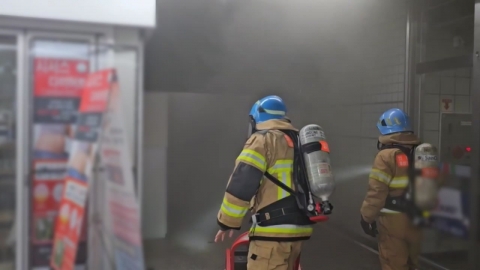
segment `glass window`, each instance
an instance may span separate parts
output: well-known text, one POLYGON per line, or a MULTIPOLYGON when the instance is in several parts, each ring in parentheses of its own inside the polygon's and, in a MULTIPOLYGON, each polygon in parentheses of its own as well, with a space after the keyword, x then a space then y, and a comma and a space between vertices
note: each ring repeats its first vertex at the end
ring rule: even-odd
MULTIPOLYGON (((139 60, 138 49, 130 47, 100 45, 96 56, 98 69, 115 68, 118 75, 119 84, 121 88, 121 92, 122 108, 125 119, 125 127, 127 134, 129 149, 132 156, 132 162, 136 167, 138 159, 138 149, 137 144, 138 140, 139 124, 137 120, 140 112, 138 107, 139 101, 138 83, 139 75, 139 60)), ((137 171, 134 171, 134 175, 136 183, 135 187, 138 191, 139 185, 137 171)))
MULTIPOLYGON (((32 93, 32 117, 33 125, 31 137, 31 159, 34 172, 32 179, 30 225, 31 232, 30 243, 31 267, 49 267, 52 252, 55 221, 58 213, 66 169, 74 132, 81 92, 91 67, 91 47, 89 42, 81 40, 47 39, 33 39, 30 45, 30 77, 32 93)), ((77 263, 84 264, 86 259, 86 237, 85 233, 80 240, 77 257, 77 263)))

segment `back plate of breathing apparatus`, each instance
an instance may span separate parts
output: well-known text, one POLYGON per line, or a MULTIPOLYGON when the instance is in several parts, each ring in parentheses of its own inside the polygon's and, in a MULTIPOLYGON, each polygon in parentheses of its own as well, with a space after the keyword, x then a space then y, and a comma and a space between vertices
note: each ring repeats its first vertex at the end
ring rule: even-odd
POLYGON ((407 214, 412 220, 416 225, 420 225, 424 222, 423 220, 421 211, 418 209, 414 203, 415 189, 415 171, 414 164, 415 160, 414 158, 415 148, 419 145, 413 145, 411 149, 407 147, 400 145, 384 145, 379 142, 378 141, 377 146, 379 150, 390 149, 398 149, 407 156, 409 162, 408 175, 408 183, 407 190, 402 196, 394 197, 388 196, 385 207, 388 209, 387 205, 392 205, 398 204, 402 205, 404 209, 390 209, 393 210, 399 210, 407 214))

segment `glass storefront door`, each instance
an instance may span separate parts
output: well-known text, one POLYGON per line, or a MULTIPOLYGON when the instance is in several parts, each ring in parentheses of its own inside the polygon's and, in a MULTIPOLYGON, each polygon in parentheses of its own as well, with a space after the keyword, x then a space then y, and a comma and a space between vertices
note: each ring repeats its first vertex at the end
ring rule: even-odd
POLYGON ((422 83, 420 105, 420 128, 419 133, 422 141, 435 145, 439 151, 439 157, 444 180, 444 185, 440 193, 439 207, 433 213, 433 225, 425 230, 425 238, 423 250, 424 256, 439 264, 450 269, 466 269, 468 260, 468 253, 469 247, 468 243, 470 218, 469 217, 469 204, 472 158, 472 118, 471 89, 470 85, 471 77, 471 68, 460 68, 428 73, 421 75, 422 83))
MULTIPOLYGON (((30 209, 30 263, 31 269, 42 269, 49 266, 52 252, 54 228, 59 209, 59 205, 62 194, 65 172, 75 128, 76 116, 78 109, 81 95, 88 73, 92 70, 91 51, 93 44, 93 38, 44 35, 32 35, 29 40, 29 70, 31 105, 30 117, 31 121, 30 139, 31 151, 30 161, 33 171, 30 192, 31 196, 30 209)), ((84 225, 84 232, 79 244, 77 259, 77 265, 86 265, 86 226, 84 225)), ((81 172, 86 165, 86 160, 75 160, 75 165, 81 172)))
MULTIPOLYGON (((141 183, 142 167, 141 153, 137 150, 143 146, 141 136, 137 131, 142 130, 143 115, 142 110, 143 99, 141 91, 139 91, 139 74, 141 74, 141 69, 139 64, 140 54, 139 48, 134 46, 120 46, 99 44, 96 48, 95 58, 97 69, 115 68, 118 78, 121 94, 121 101, 126 134, 133 166, 132 170, 134 177, 138 201, 141 202, 141 183)), ((108 204, 106 199, 107 187, 103 181, 94 181, 89 200, 91 219, 89 230, 89 240, 90 247, 88 251, 89 265, 89 269, 98 269, 101 264, 105 270, 112 268, 114 264, 113 244, 108 236, 111 236, 107 216, 100 214, 105 212, 108 204)))
MULTIPOLYGON (((119 77, 129 142, 134 168, 135 180, 141 179, 141 142, 142 96, 139 92, 141 80, 141 48, 136 46, 99 45, 107 36, 98 35, 21 31, 0 30, 0 270, 29 269, 49 269, 54 222, 62 189, 62 182, 65 171, 65 163, 69 153, 79 99, 79 92, 83 89, 85 76, 90 72, 106 68, 116 68, 119 77)), ((84 236, 80 243, 77 257, 78 269, 85 269, 87 253, 86 247, 88 230, 86 223, 88 219, 84 219, 84 236)), ((136 186, 139 194, 141 189, 141 181, 137 181, 136 186)), ((83 160, 75 160, 77 166, 84 166, 83 160)))
POLYGON ((446 0, 423 0, 418 2, 418 25, 416 53, 417 59, 414 69, 416 73, 414 92, 416 93, 416 130, 423 142, 430 143, 438 148, 442 174, 444 184, 439 195, 439 205, 432 214, 433 222, 430 227, 425 229, 423 251, 423 256, 436 264, 448 269, 468 269, 470 226, 472 219, 470 212, 470 204, 473 160, 472 156, 473 142, 472 107, 476 104, 472 103, 472 57, 474 28, 474 1, 446 0))

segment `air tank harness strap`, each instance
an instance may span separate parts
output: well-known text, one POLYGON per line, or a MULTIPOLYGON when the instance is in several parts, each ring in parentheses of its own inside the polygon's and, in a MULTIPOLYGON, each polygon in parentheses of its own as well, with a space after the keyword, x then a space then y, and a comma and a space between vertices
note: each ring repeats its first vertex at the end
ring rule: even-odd
MULTIPOLYGON (((298 213, 298 208, 286 207, 284 208, 277 209, 264 213, 258 213, 254 215, 252 215, 252 222, 255 224, 259 224, 265 221, 266 221, 277 218, 287 215, 294 214, 298 213)), ((265 177, 266 177, 275 184, 286 191, 287 192, 294 196, 296 196, 296 192, 292 189, 273 176, 269 173, 265 171, 265 177)))
POLYGON ((263 222, 282 217, 287 215, 298 214, 298 209, 293 207, 285 207, 283 208, 276 209, 268 212, 263 213, 259 213, 252 215, 252 222, 256 224, 260 224, 263 222))
POLYGON ((401 212, 406 212, 408 208, 409 204, 406 199, 404 195, 400 196, 391 197, 389 194, 385 201, 385 205, 384 208, 389 210, 401 212))
MULTIPOLYGON (((389 195, 386 197, 384 208, 390 210, 399 212, 406 213, 410 212, 412 207, 411 201, 407 200, 406 193, 405 194, 398 196, 393 197, 389 195)), ((409 168, 408 173, 409 179, 414 179, 414 178, 418 172, 414 168, 413 164, 414 160, 413 156, 414 148, 411 149, 402 145, 393 144, 391 145, 384 145, 378 142, 377 146, 379 150, 388 149, 398 149, 402 151, 407 157, 409 161, 409 168)), ((410 180, 407 189, 407 193, 411 193, 412 185, 411 180, 410 180)))
POLYGON ((275 184, 287 192, 294 196, 296 195, 296 192, 285 184, 283 183, 279 180, 270 174, 271 173, 266 172, 264 173, 265 177, 266 177, 275 184))
MULTIPOLYGON (((406 212, 411 211, 412 206, 410 202, 407 199, 405 193, 404 195, 392 197, 393 196, 388 195, 385 201, 385 205, 384 208, 390 210, 406 213, 406 212)), ((422 170, 420 169, 414 169, 414 175, 417 177, 422 175, 422 170)))

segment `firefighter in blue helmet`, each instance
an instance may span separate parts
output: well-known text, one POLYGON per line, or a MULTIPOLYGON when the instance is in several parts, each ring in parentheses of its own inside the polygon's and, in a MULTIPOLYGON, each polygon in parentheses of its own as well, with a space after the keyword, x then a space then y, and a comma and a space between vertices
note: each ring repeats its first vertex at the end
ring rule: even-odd
POLYGON ((379 151, 374 161, 369 178, 369 186, 367 194, 361 208, 361 225, 365 233, 374 237, 378 234, 379 253, 382 270, 411 270, 418 269, 418 262, 421 249, 421 229, 413 224, 406 211, 395 206, 398 202, 394 198, 400 198, 407 192, 410 180, 409 175, 409 159, 406 153, 411 152, 413 148, 420 144, 418 137, 413 132, 409 118, 402 110, 396 108, 389 110, 382 114, 376 126, 381 133, 378 144, 379 151), (376 219, 379 223, 377 231, 376 219))
POLYGON ((276 270, 292 270, 301 249, 302 241, 309 239, 312 233, 312 223, 306 215, 299 211, 295 197, 286 192, 264 175, 272 175, 293 189, 293 170, 294 146, 291 138, 287 135, 288 131, 297 131, 286 117, 287 109, 282 99, 277 96, 268 96, 261 99, 254 104, 250 112, 250 124, 249 137, 236 161, 234 170, 229 180, 220 210, 217 217, 217 221, 220 228, 215 238, 215 242, 222 241, 227 232, 232 236, 232 230, 239 230, 245 215, 250 208, 253 213, 253 222, 249 235, 250 242, 247 267, 248 270, 263 270, 267 269, 276 270))

